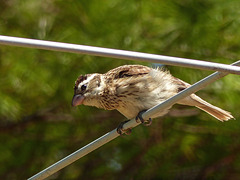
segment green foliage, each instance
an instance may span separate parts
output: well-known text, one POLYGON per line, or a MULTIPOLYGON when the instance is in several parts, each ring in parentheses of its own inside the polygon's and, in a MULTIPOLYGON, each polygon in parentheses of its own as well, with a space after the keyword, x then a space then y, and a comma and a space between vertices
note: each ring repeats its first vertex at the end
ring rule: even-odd
MULTIPOLYGON (((205 60, 230 64, 238 59, 240 46, 239 15, 240 2, 236 0, 223 1, 203 0, 133 1, 107 0, 103 1, 69 0, 71 1, 51 0, 36 1, 26 0, 18 1, 10 0, 0 2, 0 34, 5 35, 39 39, 129 50, 205 60)), ((125 118, 117 112, 100 110, 93 107, 87 107, 71 108, 71 102, 74 82, 79 74, 98 72, 102 73, 123 64, 139 64, 139 62, 113 59, 83 55, 7 46, 0 46, 0 157, 0 179, 26 179, 92 141, 116 127, 125 118)), ((201 97, 222 108, 232 112, 236 119, 228 122, 222 123, 215 120, 207 114, 189 107, 175 106, 167 116, 154 120, 153 125, 148 128, 141 126, 135 128, 130 136, 121 137, 111 142, 53 175, 51 179, 240 179, 240 159, 239 152, 240 148, 239 131, 240 106, 239 77, 235 75, 230 75, 209 86, 198 93, 201 97)), ((174 75, 188 82, 194 83, 207 75, 211 72, 167 66, 174 75)))

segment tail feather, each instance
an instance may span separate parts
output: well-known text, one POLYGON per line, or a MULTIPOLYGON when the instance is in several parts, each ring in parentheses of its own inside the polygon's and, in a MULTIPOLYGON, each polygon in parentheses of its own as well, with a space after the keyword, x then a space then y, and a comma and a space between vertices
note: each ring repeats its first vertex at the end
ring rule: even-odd
POLYGON ((195 106, 202 110, 206 112, 211 115, 217 119, 221 121, 228 121, 230 119, 234 118, 231 114, 230 112, 223 110, 214 106, 214 108, 207 106, 195 106))
POLYGON ((192 106, 196 106, 198 108, 206 112, 211 115, 217 119, 221 121, 226 121, 233 118, 234 120, 234 118, 231 114, 231 113, 213 105, 205 101, 196 95, 194 94, 192 94, 192 95, 180 101, 179 104, 183 104, 192 106))

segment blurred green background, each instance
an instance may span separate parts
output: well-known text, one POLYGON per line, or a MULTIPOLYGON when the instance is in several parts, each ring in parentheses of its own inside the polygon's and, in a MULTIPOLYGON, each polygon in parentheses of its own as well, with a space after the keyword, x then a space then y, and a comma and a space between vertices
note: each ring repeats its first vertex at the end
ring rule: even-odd
MULTIPOLYGON (((44 0, 40 1, 24 0, 0 1, 0 34, 4 35, 96 46, 128 50, 204 60, 229 64, 237 60, 240 55, 240 4, 239 0, 167 0, 150 0, 146 1, 132 0, 125 1, 117 0, 93 1, 81 0, 44 0)), ((106 111, 91 107, 82 106, 75 108, 71 107, 71 101, 74 83, 79 74, 98 72, 103 73, 118 66, 126 64, 139 64, 139 62, 41 50, 7 46, 0 45, 0 175, 0 179, 7 179, 11 180, 28 178, 116 127, 125 118, 116 111, 106 111)), ((235 75, 228 76, 212 84, 198 93, 201 97, 218 106, 232 113, 237 119, 222 123, 205 113, 197 109, 184 106, 174 106, 169 114, 159 119, 154 120, 152 126, 148 127, 140 126, 134 129, 131 135, 118 138, 51 176, 49 179, 235 179, 240 179, 240 110, 239 76, 235 75)), ((192 84, 212 72, 178 67, 167 67, 172 74, 192 84)), ((153 66, 147 63, 140 63, 145 65, 153 66)))

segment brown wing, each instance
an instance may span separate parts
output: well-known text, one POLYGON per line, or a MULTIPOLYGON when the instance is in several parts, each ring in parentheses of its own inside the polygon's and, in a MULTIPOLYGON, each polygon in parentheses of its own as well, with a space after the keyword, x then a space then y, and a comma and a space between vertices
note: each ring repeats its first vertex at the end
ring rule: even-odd
POLYGON ((174 83, 176 83, 178 87, 178 92, 179 92, 191 86, 190 84, 183 81, 182 80, 172 76, 174 79, 173 78, 174 83))
POLYGON ((148 74, 150 72, 151 68, 145 66, 139 65, 123 65, 125 66, 121 66, 117 68, 111 70, 106 73, 105 75, 109 77, 113 77, 113 79, 125 78, 126 77, 136 76, 148 74))

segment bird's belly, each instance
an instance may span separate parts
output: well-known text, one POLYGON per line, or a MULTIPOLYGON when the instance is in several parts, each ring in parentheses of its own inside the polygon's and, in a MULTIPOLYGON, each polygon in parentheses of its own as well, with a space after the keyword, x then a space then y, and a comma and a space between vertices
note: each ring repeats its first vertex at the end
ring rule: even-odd
POLYGON ((126 107, 118 108, 117 110, 122 114, 128 119, 132 119, 136 117, 141 110, 136 107, 132 106, 128 106, 126 107))
MULTIPOLYGON (((128 119, 132 119, 137 117, 135 116, 137 116, 139 112, 150 109, 151 108, 160 103, 161 103, 161 101, 157 102, 153 102, 153 101, 150 103, 142 103, 130 104, 126 105, 123 107, 118 108, 117 110, 122 114, 128 119)), ((171 107, 168 108, 163 110, 158 111, 157 113, 152 116, 151 117, 151 118, 155 118, 158 117, 163 116, 169 112, 169 110, 171 107)))

